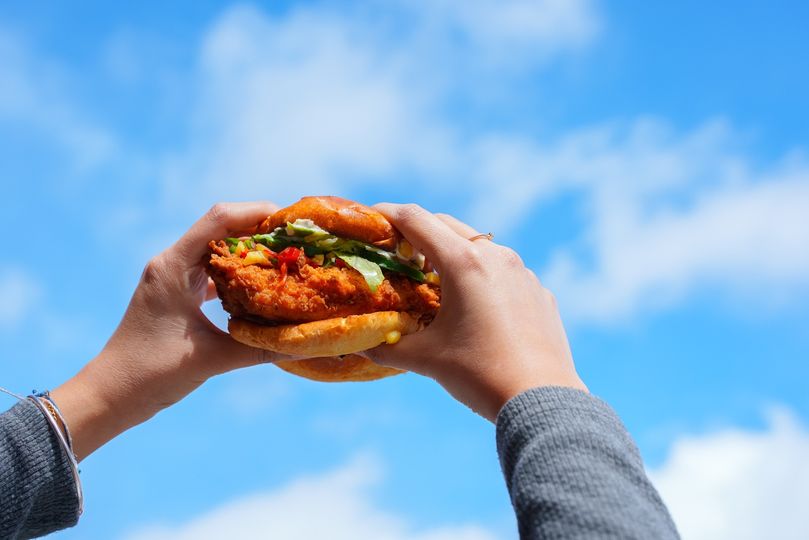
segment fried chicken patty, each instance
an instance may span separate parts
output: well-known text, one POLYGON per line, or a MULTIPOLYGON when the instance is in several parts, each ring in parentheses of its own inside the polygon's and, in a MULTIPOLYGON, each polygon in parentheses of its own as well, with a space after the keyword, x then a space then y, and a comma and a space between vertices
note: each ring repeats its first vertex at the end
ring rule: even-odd
POLYGON ((285 277, 278 268, 243 264, 241 258, 231 254, 225 242, 212 241, 209 246, 211 250, 208 268, 224 307, 232 316, 272 324, 284 324, 306 322, 381 311, 396 311, 407 312, 427 323, 433 319, 440 305, 440 289, 426 283, 418 283, 396 273, 385 272, 385 279, 373 294, 362 275, 350 268, 320 267, 308 264, 305 257, 301 257, 298 264, 290 267, 285 277))

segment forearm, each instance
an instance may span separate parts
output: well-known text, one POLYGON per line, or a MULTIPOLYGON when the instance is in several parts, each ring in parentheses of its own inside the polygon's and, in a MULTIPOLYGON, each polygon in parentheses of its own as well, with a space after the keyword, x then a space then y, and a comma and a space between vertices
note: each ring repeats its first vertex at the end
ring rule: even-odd
POLYGON ((145 347, 133 347, 124 351, 122 347, 108 345, 99 355, 86 365, 73 377, 52 391, 51 396, 59 407, 72 435, 74 453, 79 461, 125 431, 146 421, 164 408, 173 404, 202 383, 206 379, 202 373, 187 376, 179 369, 172 369, 145 371, 137 369, 139 357, 153 356, 158 353, 145 347))
POLYGON ((585 538, 679 538, 676 529, 661 499, 647 478, 637 449, 614 411, 602 401, 578 390, 555 387, 544 387, 527 391, 515 397, 504 406, 497 419, 497 443, 501 462, 518 521, 521 539, 585 538))
POLYGON ((30 538, 75 525, 79 516, 79 503, 77 489, 68 459, 51 427, 38 409, 31 402, 22 402, 0 416, 0 538, 30 538))

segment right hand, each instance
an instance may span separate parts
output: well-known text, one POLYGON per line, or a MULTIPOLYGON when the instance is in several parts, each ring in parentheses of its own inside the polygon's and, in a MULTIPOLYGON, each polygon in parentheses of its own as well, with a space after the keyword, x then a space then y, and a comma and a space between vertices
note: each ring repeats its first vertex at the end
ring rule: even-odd
POLYGON ((208 242, 254 226, 279 208, 273 202, 219 203, 201 218, 171 247, 151 260, 146 267, 120 324, 102 351, 76 375, 54 390, 51 395, 58 404, 71 431, 76 455, 79 461, 125 430, 143 422, 164 408, 175 403, 213 376, 238 368, 276 360, 282 356, 239 343, 212 324, 200 310, 201 303, 217 297, 212 282, 206 273, 204 261, 208 252, 208 242))
POLYGON ((424 253, 440 273, 442 286, 441 308, 435 320, 423 331, 403 337, 397 345, 383 345, 365 353, 380 364, 412 371, 433 378, 457 399, 493 422, 505 402, 523 391, 540 386, 564 386, 588 391, 577 374, 554 296, 542 286, 536 275, 524 266, 522 259, 512 250, 485 239, 469 241, 478 231, 448 215, 435 215, 416 205, 399 205, 383 203, 376 206, 397 228, 415 248, 424 253))

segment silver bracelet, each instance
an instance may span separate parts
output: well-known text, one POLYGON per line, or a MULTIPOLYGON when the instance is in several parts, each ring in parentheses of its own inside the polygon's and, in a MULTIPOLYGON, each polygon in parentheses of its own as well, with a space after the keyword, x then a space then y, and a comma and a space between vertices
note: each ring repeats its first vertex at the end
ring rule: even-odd
POLYGON ((63 429, 65 435, 71 452, 73 452, 73 442, 69 428, 69 427, 62 414, 58 406, 50 396, 49 389, 42 392, 38 392, 34 391, 33 396, 37 398, 46 400, 45 406, 53 416, 56 416, 63 429))
POLYGON ((79 472, 78 462, 72 448, 72 439, 69 444, 65 434, 69 437, 68 428, 56 406, 49 397, 44 397, 56 412, 60 421, 64 427, 65 432, 64 434, 57 424, 57 417, 52 413, 48 409, 37 395, 30 395, 25 398, 0 386, 0 391, 16 398, 20 401, 29 401, 37 407, 43 415, 53 431, 56 435, 60 445, 66 453, 75 483, 79 509, 79 516, 83 513, 84 504, 82 487, 79 472))

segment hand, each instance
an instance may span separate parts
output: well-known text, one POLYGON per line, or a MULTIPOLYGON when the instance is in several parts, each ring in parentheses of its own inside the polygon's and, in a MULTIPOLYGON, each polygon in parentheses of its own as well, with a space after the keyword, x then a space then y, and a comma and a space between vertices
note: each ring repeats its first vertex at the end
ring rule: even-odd
POLYGON ((271 353, 238 343, 213 325, 200 310, 202 302, 216 297, 216 292, 204 269, 204 259, 209 241, 252 227, 278 209, 273 203, 224 203, 216 205, 171 247, 151 260, 146 267, 120 325, 102 351, 74 377, 53 391, 51 396, 60 408, 74 440, 74 451, 80 460, 125 430, 148 419, 161 410, 177 402, 212 376, 237 368, 275 360, 271 353))
POLYGON ((423 252, 440 273, 442 286, 441 308, 435 320, 421 332, 403 337, 397 345, 384 345, 367 352, 371 359, 381 364, 408 370, 434 378, 453 396, 492 422, 501 408, 509 399, 530 388, 552 385, 588 390, 576 372, 566 336, 553 295, 541 285, 536 275, 525 267, 519 255, 512 250, 485 239, 469 241, 478 231, 448 215, 434 215, 415 205, 380 204, 376 206, 399 230, 415 248, 423 252))

